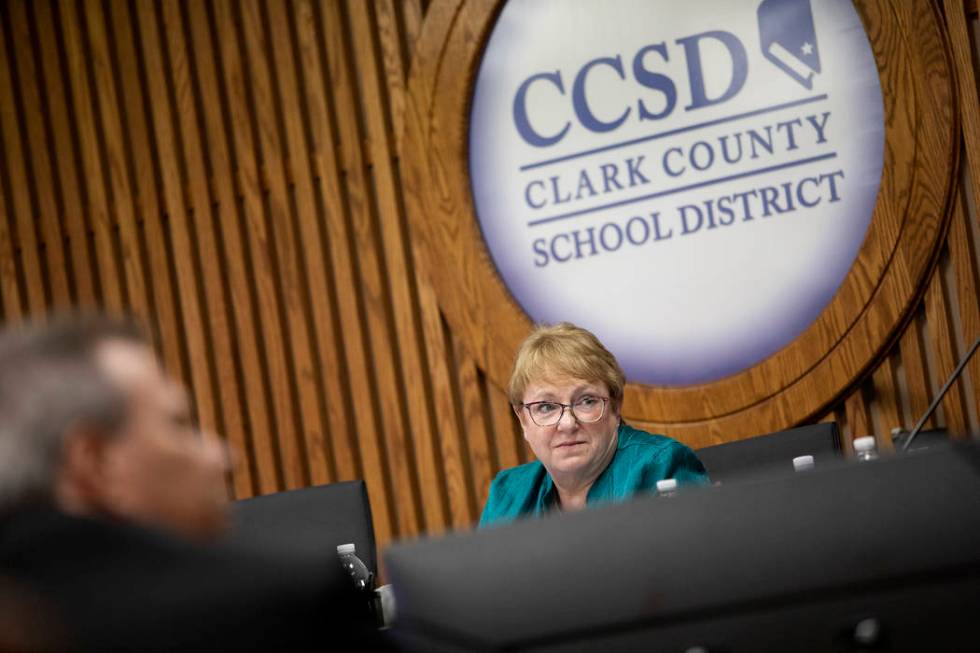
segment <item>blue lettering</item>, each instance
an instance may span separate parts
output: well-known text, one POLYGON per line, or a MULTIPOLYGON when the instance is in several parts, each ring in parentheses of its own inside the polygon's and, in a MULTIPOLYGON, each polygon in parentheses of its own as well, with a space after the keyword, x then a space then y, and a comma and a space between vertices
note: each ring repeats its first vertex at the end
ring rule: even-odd
POLYGON ((668 149, 665 153, 663 159, 663 168, 666 173, 671 176, 674 177, 680 176, 687 169, 682 164, 681 169, 675 172, 669 165, 668 159, 672 153, 676 153, 682 156, 684 151, 679 147, 674 147, 668 149))
POLYGON ((733 157, 729 154, 728 147, 728 140, 729 136, 726 135, 719 138, 723 155, 723 157, 727 163, 734 164, 740 161, 742 157, 742 142, 741 140, 742 132, 737 132, 732 136, 738 147, 738 151, 737 155, 733 157))
POLYGON ((826 122, 831 114, 828 112, 824 112, 821 117, 818 124, 817 116, 807 116, 807 121, 812 125, 817 133, 817 145, 826 142, 825 131, 826 122))
POLYGON ((756 147, 757 142, 762 147, 767 150, 769 154, 773 153, 771 126, 765 126, 766 135, 765 139, 755 129, 748 129, 747 132, 749 136, 752 153, 750 157, 754 159, 759 157, 756 147))
POLYGON ((791 190, 792 182, 787 182, 782 185, 787 208, 786 211, 795 211, 796 209, 793 203, 791 190))
POLYGON ((638 113, 641 121, 654 120, 662 118, 668 115, 673 111, 676 104, 676 88, 672 80, 663 74, 652 72, 643 65, 644 58, 648 52, 656 52, 660 54, 665 62, 670 60, 665 43, 660 43, 647 46, 638 51, 633 59, 633 73, 636 80, 644 87, 658 90, 663 93, 665 100, 665 106, 663 110, 657 113, 650 112, 642 98, 638 100, 638 113))
POLYGON ((612 252, 618 250, 621 246, 623 242, 623 234, 619 226, 615 223, 610 222, 604 225, 600 230, 599 236, 600 242, 604 250, 612 252), (610 227, 616 238, 615 244, 611 245, 607 243, 606 234, 610 227))
POLYGON ((743 220, 748 221, 753 219, 753 217, 749 203, 749 197, 758 195, 756 190, 753 190, 732 194, 733 199, 741 199, 743 208, 743 220))
POLYGON ((736 218, 734 212, 730 207, 731 201, 731 197, 727 196, 721 196, 717 202, 717 207, 722 216, 718 218, 718 224, 722 226, 727 226, 732 224, 736 218))
POLYGON ((714 152, 710 145, 703 141, 697 141, 692 147, 689 154, 689 159, 692 166, 699 171, 703 171, 712 166, 714 159, 714 152), (700 166, 697 159, 697 153, 700 146, 701 151, 706 152, 706 159, 700 166))
POLYGON ((556 247, 559 239, 569 240, 569 236, 566 234, 559 234, 552 238, 550 248, 552 258, 560 263, 566 262, 572 258, 571 252, 566 256, 563 257, 558 254, 556 247))
POLYGON ((682 235, 687 235, 700 230, 703 222, 703 217, 699 208, 695 205, 683 205, 679 207, 682 224, 682 235), (687 219, 687 213, 689 209, 691 211, 696 215, 697 221, 693 227, 690 226, 687 219))
POLYGON ((797 146, 794 134, 793 125, 802 126, 802 120, 798 118, 789 121, 777 122, 776 127, 777 131, 782 128, 785 128, 787 137, 788 144, 787 151, 795 150, 799 146, 797 146))
POLYGON ((649 183, 649 179, 640 172, 639 168, 645 157, 645 155, 641 155, 636 159, 630 158, 626 159, 626 163, 630 181, 628 186, 632 187, 640 183, 644 184, 649 183))
POLYGON ((820 180, 827 179, 831 189, 831 197, 829 201, 832 203, 837 202, 840 198, 838 194, 835 178, 839 177, 844 179, 844 174, 842 170, 835 171, 837 172, 820 175, 820 180))
POLYGON ((733 34, 727 31, 716 30, 701 33, 675 40, 684 47, 685 51, 692 101, 684 110, 699 109, 726 101, 735 96, 743 87, 748 73, 748 61, 745 49, 740 40, 733 34), (708 38, 719 41, 728 51, 732 64, 732 77, 727 89, 717 98, 711 99, 707 97, 704 80, 700 49, 700 40, 708 38))
POLYGON ((662 235, 659 221, 660 213, 658 212, 651 213, 651 224, 652 222, 656 242, 657 241, 668 239, 672 237, 672 229, 668 229, 667 233, 662 235))
POLYGON ((612 131, 621 125, 627 118, 631 110, 628 106, 620 116, 620 117, 610 122, 601 121, 593 114, 586 100, 585 85, 587 75, 592 68, 599 65, 605 65, 617 72, 620 79, 625 79, 621 59, 619 55, 613 57, 600 57, 585 64, 577 74, 573 86, 573 107, 580 123, 589 130, 598 133, 612 131))
POLYGON ((571 198, 570 192, 563 197, 560 194, 559 182, 560 178, 558 175, 550 177, 553 194, 554 204, 560 204, 568 202, 571 198))
POLYGON ((581 199, 583 194, 583 190, 587 190, 590 197, 596 195, 596 192, 593 187, 590 179, 587 173, 587 170, 583 168, 580 172, 577 192, 575 198, 577 200, 581 199))
POLYGON ((641 245, 649 240, 650 233, 650 229, 645 220, 639 216, 634 216, 626 223, 626 231, 627 239, 634 245, 641 245), (634 238, 632 229, 635 223, 642 227, 642 238, 634 238))
POLYGON ((763 217, 770 217, 772 210, 778 213, 782 213, 783 211, 775 201, 778 194, 777 188, 767 186, 759 189, 763 206, 763 217))
POLYGON ((537 267, 543 267, 547 265, 548 261, 548 254, 545 248, 545 238, 538 238, 533 241, 532 248, 535 254, 534 265, 537 267))
POLYGON ((587 240, 582 240, 579 236, 582 232, 578 230, 572 231, 573 234, 576 254, 574 258, 583 258, 582 249, 583 245, 588 245, 591 251, 588 255, 591 256, 595 255, 597 252, 594 239, 594 227, 590 227, 585 230, 588 236, 587 240))
POLYGON ((603 164, 600 168, 603 174, 604 189, 603 193, 609 193, 613 184, 617 190, 622 190, 623 186, 617 181, 618 167, 614 164, 603 164))
POLYGON ((525 198, 527 205, 534 209, 540 209, 546 205, 546 200, 542 199, 540 203, 536 203, 532 200, 531 191, 533 186, 537 186, 544 190, 544 183, 539 180, 532 180, 527 186, 525 190, 525 198))
POLYGON ((532 146, 539 147, 547 147, 560 141, 570 128, 571 122, 566 122, 563 128, 556 134, 552 136, 543 136, 534 130, 528 117, 526 102, 526 95, 531 84, 539 80, 550 81, 564 95, 565 93, 560 71, 552 73, 541 73, 531 76, 521 84, 515 96, 513 106, 513 115, 516 128, 523 139, 532 146))
POLYGON ((821 200, 819 197, 812 201, 807 201, 804 196, 803 193, 804 184, 808 182, 819 188, 820 178, 808 177, 800 181, 797 187, 796 194, 798 203, 806 208, 810 208, 820 204, 821 200))

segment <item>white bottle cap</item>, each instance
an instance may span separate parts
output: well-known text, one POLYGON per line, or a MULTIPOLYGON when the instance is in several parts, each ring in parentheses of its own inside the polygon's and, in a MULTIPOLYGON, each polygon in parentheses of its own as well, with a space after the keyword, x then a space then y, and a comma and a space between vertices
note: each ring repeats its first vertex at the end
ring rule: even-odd
POLYGON ((865 436, 854 439, 853 444, 855 451, 862 452, 874 450, 876 444, 874 436, 865 436))
POLYGON ((355 543, 345 543, 337 546, 337 551, 338 555, 354 554, 356 550, 355 543))
POLYGON ((814 457, 811 455, 803 455, 793 458, 792 462, 794 469, 798 471, 814 468, 814 457))
POLYGON ((677 487, 677 483, 676 479, 670 478, 672 479, 665 479, 657 481, 656 485, 658 492, 663 492, 675 490, 677 487))

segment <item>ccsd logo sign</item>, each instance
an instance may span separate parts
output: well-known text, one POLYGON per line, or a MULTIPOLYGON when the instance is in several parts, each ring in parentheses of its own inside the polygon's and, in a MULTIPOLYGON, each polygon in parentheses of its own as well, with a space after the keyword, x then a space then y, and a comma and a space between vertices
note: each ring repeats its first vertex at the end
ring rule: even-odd
POLYGON ((689 0, 510 0, 500 15, 480 66, 470 123, 470 175, 479 223, 500 275, 523 309, 536 321, 572 320, 595 330, 619 357, 632 381, 673 385, 707 382, 745 369, 773 354, 802 332, 828 304, 853 263, 869 225, 881 175, 884 136, 881 93, 875 63, 859 18, 849 0, 689 0))

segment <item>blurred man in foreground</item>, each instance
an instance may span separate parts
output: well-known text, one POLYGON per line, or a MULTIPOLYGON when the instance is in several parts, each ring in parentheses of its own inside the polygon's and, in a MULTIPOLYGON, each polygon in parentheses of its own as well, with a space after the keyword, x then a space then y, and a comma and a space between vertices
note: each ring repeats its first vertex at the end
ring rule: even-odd
POLYGON ((226 546, 201 542, 222 533, 228 521, 224 479, 224 450, 215 437, 200 434, 191 421, 185 390, 165 375, 139 330, 129 322, 94 316, 63 319, 6 333, 0 339, 0 580, 24 611, 26 605, 43 630, 17 633, 14 640, 40 648, 80 650, 273 650, 310 646, 327 647, 354 640, 367 631, 351 585, 336 561, 270 560, 226 546))

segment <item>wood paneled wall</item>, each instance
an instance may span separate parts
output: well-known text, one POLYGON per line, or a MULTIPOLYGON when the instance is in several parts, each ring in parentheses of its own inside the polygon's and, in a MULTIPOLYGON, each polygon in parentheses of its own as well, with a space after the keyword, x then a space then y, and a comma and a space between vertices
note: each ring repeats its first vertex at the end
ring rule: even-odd
MULTIPOLYGON (((980 335, 980 313, 977 308, 980 295, 980 223, 976 202, 980 195, 980 96, 977 84, 978 75, 977 50, 980 34, 976 4, 973 0, 944 0, 935 3, 944 17, 953 56, 959 104, 955 109, 961 128, 959 180, 949 210, 951 214, 946 240, 919 305, 897 341, 865 376, 863 381, 825 415, 821 421, 834 419, 841 425, 848 452, 852 438, 867 434, 875 435, 880 450, 893 451, 890 430, 898 425, 910 431, 950 375, 961 357, 980 335)), ((954 384, 925 428, 946 428, 956 438, 980 437, 980 357, 975 356, 960 380, 954 384)))
MULTIPOLYGON (((530 459, 501 388, 490 382, 441 315, 434 289, 418 271, 407 223, 398 152, 409 67, 427 8, 425 0, 330 0, 94 1, 9 0, 0 4, 0 320, 7 324, 75 305, 131 311, 151 325, 165 366, 190 386, 201 425, 222 433, 239 452, 228 482, 235 498, 351 478, 366 478, 380 546, 398 538, 472 525, 495 472, 530 459)), ((955 53, 962 133, 961 179, 945 248, 918 312, 887 356, 821 419, 837 419, 848 436, 875 433, 886 450, 891 426, 911 426, 965 349, 980 333, 977 301, 980 284, 980 121, 976 80, 977 17, 959 0, 941 3, 955 53)), ((930 423, 977 434, 980 402, 980 363, 976 359, 930 423)))

